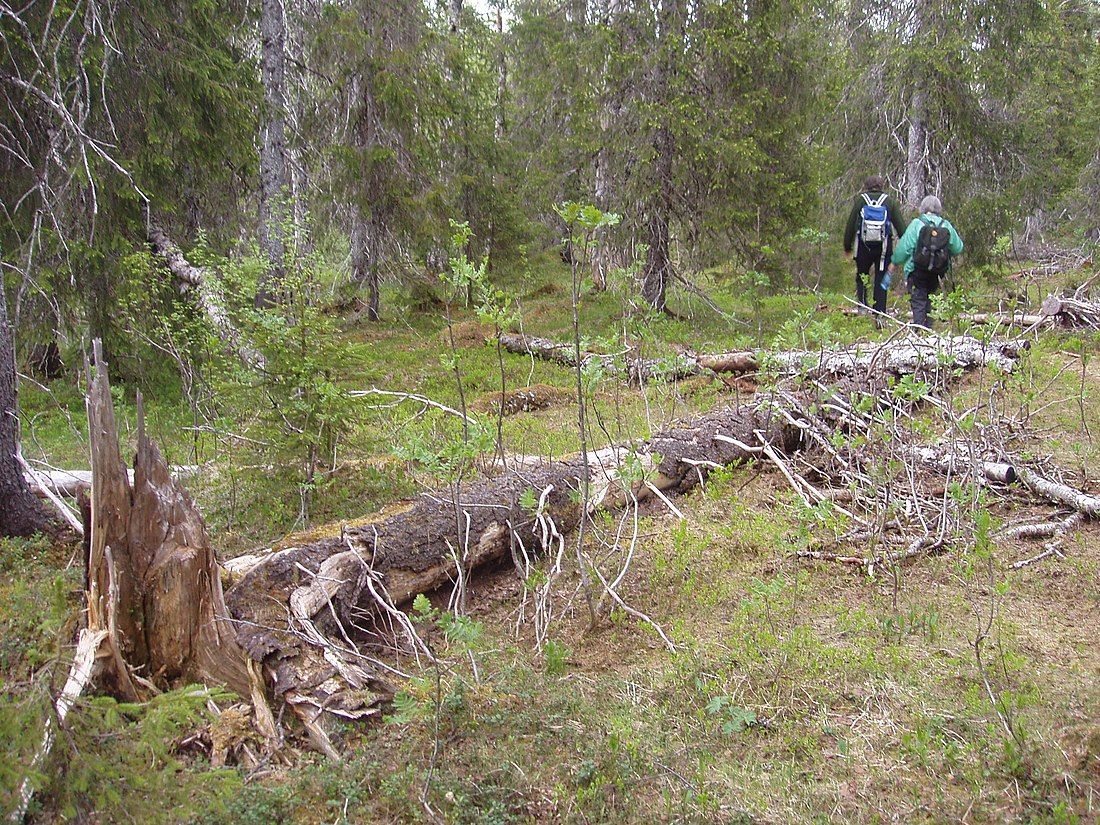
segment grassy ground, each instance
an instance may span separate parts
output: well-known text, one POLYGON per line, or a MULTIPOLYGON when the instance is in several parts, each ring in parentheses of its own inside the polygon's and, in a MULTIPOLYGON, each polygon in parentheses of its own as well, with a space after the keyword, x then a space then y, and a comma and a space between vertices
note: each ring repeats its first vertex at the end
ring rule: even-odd
MULTIPOLYGON (((1091 522, 1070 536, 1060 555, 1016 571, 1009 564, 1038 552, 1039 545, 954 537, 946 552, 876 571, 794 557, 813 538, 815 523, 774 468, 752 465, 719 473, 677 503, 683 522, 657 503, 639 510, 637 551, 619 592, 666 631, 677 649, 670 653, 651 626, 614 608, 591 630, 575 572, 562 576, 554 593, 558 614, 543 645, 536 644, 529 593, 509 569, 479 576, 461 633, 426 613, 419 622, 445 662, 439 669, 401 661, 414 675, 382 720, 338 732, 348 759, 335 764, 293 749, 251 770, 211 767, 208 743, 227 733, 208 713, 207 698, 225 708, 232 700, 181 689, 143 707, 121 706, 101 696, 82 701, 41 779, 34 821, 247 823, 430 822, 424 803, 447 823, 602 822, 811 823, 824 822, 1100 822, 1100 545, 1091 522)), ((38 539, 0 545, 0 736, 12 744, 0 762, 0 810, 8 810, 34 751, 49 696, 64 681, 81 587, 77 548, 38 539)), ((755 345, 813 347, 886 336, 863 318, 843 315, 840 290, 753 297, 732 283, 715 291, 731 321, 678 294, 678 318, 641 317, 616 293, 583 295, 581 331, 592 348, 617 349, 622 333, 648 357, 677 348, 726 351, 755 345)), ((957 410, 994 405, 1020 423, 1006 438, 1020 453, 1053 457, 1077 486, 1093 487, 1099 462, 1094 425, 1100 387, 1096 338, 1050 333, 1039 336, 1023 366, 991 400, 988 381, 963 380, 949 400, 957 410)), ((167 389, 145 401, 152 428, 176 463, 217 459, 192 487, 223 558, 276 540, 303 521, 301 485, 243 448, 227 456, 226 440, 193 431, 194 413, 167 389)), ((308 518, 312 524, 355 517, 438 480, 439 467, 418 459, 460 439, 455 419, 407 401, 378 410, 382 398, 362 401, 337 451, 335 470, 311 489, 308 518)), ((341 333, 365 354, 341 385, 416 393, 448 406, 490 410, 502 379, 497 353, 470 312, 454 318, 463 396, 458 393, 443 313, 409 311, 376 325, 345 320, 341 333)), ((643 394, 607 377, 595 384, 591 419, 594 445, 647 434, 673 420, 737 400, 740 390, 711 379, 648 387, 643 394)), ((511 453, 561 455, 578 449, 572 373, 560 366, 504 355, 506 388, 544 387, 549 407, 503 418, 502 442, 511 453)), ((82 462, 80 387, 60 381, 21 391, 29 455, 67 467, 82 462)), ((572 334, 566 273, 549 265, 528 273, 520 299, 524 330, 561 339, 572 334)), ((1052 513, 1011 490, 958 506, 980 506, 996 527, 1026 512, 1052 513)), ((133 388, 115 393, 129 433, 134 431, 133 388)), ((597 538, 620 530, 618 515, 596 524, 597 538)))

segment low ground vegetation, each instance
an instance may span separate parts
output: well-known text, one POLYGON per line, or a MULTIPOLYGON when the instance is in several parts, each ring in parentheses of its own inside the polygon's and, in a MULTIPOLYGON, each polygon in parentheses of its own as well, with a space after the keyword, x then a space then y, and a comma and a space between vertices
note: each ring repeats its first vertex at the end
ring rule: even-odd
MULTIPOLYGON (((249 727, 233 728, 226 710, 237 700, 214 687, 184 686, 144 705, 124 705, 102 695, 82 699, 42 775, 31 821, 246 823, 412 822, 485 823, 566 822, 1096 822, 1100 808, 1100 547, 1091 521, 1066 536, 1055 555, 1015 570, 1042 545, 998 538, 998 529, 1029 514, 1047 520, 1053 511, 1013 488, 944 489, 944 506, 966 514, 938 552, 875 568, 798 557, 835 532, 820 508, 806 507, 774 465, 759 463, 716 471, 690 494, 675 501, 681 520, 656 498, 643 503, 625 529, 637 537, 636 551, 618 590, 651 624, 610 603, 591 628, 575 569, 556 578, 554 622, 538 629, 532 619, 533 577, 521 583, 509 565, 480 574, 470 588, 467 616, 450 619, 446 593, 419 600, 409 612, 439 658, 436 666, 400 653, 392 661, 409 674, 382 719, 337 730, 342 763, 314 756, 292 739, 280 753, 249 761, 249 727), (654 626, 674 642, 670 653, 654 626)), ((468 410, 484 422, 483 470, 497 440, 510 455, 565 456, 577 450, 574 374, 559 365, 497 353, 471 309, 455 307, 453 336, 438 312, 409 312, 377 324, 334 318, 330 332, 360 356, 330 377, 340 389, 402 391, 407 397, 363 396, 342 401, 336 447, 314 458, 266 449, 283 422, 268 420, 260 427, 228 402, 215 420, 166 368, 144 385, 148 425, 171 463, 207 466, 190 482, 222 560, 277 542, 294 530, 324 530, 452 477, 470 437, 456 417, 424 402, 468 410), (508 403, 530 386, 547 402, 517 413, 508 403)), ((974 428, 1016 426, 1005 438, 1021 456, 1051 461, 1079 488, 1094 486, 1100 434, 1093 432, 1100 386, 1094 333, 1034 332, 1031 352, 1011 376, 965 376, 943 400, 948 409, 922 406, 908 426, 934 440, 960 420, 974 428)), ((34 753, 49 700, 64 680, 80 606, 80 547, 58 540, 6 541, 0 549, 0 736, 12 744, 0 766, 0 808, 10 811, 34 753)), ((716 290, 725 318, 688 295, 677 295, 675 317, 640 314, 617 293, 581 290, 580 326, 587 348, 659 358, 681 349, 830 348, 861 339, 889 342, 865 317, 848 315, 839 274, 817 292, 747 295, 736 286, 716 290)), ((595 374, 587 382, 591 447, 647 436, 671 422, 749 397, 761 385, 705 378, 635 387, 595 374)), ((76 374, 22 391, 25 452, 56 466, 84 466, 82 385, 76 374)), ((523 331, 568 340, 572 335, 566 272, 548 265, 531 269, 516 302, 523 331)), ((961 332, 966 304, 995 309, 1008 287, 992 278, 945 302, 940 318, 961 332)), ((115 388, 124 433, 135 431, 135 380, 115 388)), ((589 539, 593 547, 624 529, 620 514, 599 516, 589 539)), ((870 551, 864 539, 836 548, 860 556, 870 551)), ((1060 270, 1049 289, 1081 279, 1060 270)), ((894 294, 890 308, 905 318, 904 298, 894 294)))

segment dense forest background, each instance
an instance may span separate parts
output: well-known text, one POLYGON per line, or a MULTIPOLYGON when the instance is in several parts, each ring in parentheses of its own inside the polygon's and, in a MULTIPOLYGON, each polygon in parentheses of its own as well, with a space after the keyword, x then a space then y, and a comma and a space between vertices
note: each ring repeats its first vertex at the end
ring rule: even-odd
MULTIPOLYGON (((0 811, 33 822, 1093 822, 1100 793, 1100 655, 1096 647, 1100 561, 1095 539, 1099 325, 1095 263, 1100 237, 1100 4, 1093 0, 554 0, 424 3, 419 0, 0 0, 0 535, 0 583, 0 742, 0 811), (932 192, 967 243, 934 307, 940 336, 913 333, 899 283, 881 326, 852 308, 854 266, 842 256, 841 234, 856 194, 867 175, 882 174, 908 215, 932 192), (53 501, 49 511, 97 526, 102 559, 46 517, 28 482, 69 483, 94 453, 127 460, 147 433, 186 486, 146 496, 129 535, 100 500, 53 501), (131 608, 98 611, 94 594, 116 600, 124 545, 161 531, 157 561, 203 557, 201 598, 162 598, 161 564, 134 575, 131 608), (484 569, 468 568, 474 495, 512 483, 507 509, 529 540, 522 553, 486 527, 484 569), (192 606, 204 633, 226 629, 222 587, 235 625, 180 668, 155 663, 148 628, 192 639, 170 620, 192 606), (392 568, 379 532, 400 549, 436 539, 438 558, 392 568), (660 469, 688 441, 716 452, 683 454, 681 477, 660 469), (117 419, 121 458, 88 419, 117 419), (701 368, 701 355, 732 354, 750 367, 701 368), (684 423, 702 421, 716 434, 695 439, 684 423), (589 477, 568 462, 608 460, 589 477)), ((120 513, 133 494, 121 479, 114 490, 120 513)))
POLYGON ((1096 239, 1100 185, 1097 7, 1094 2, 702 2, 522 2, 476 7, 408 2, 118 2, 33 3, 3 7, 2 242, 10 315, 22 352, 57 341, 64 349, 99 336, 137 372, 144 348, 163 344, 160 320, 176 305, 177 286, 148 250, 154 228, 186 251, 240 264, 263 306, 279 290, 270 285, 307 256, 323 265, 318 294, 362 302, 371 319, 398 309, 380 302, 380 285, 397 284, 412 296, 446 266, 452 220, 470 225, 466 253, 506 281, 520 277, 519 259, 558 242, 566 231, 554 208, 565 201, 589 203, 623 218, 592 267, 596 288, 605 287, 612 268, 627 272, 639 297, 660 311, 684 279, 703 288, 751 270, 772 290, 788 285, 806 240, 832 244, 862 177, 880 171, 912 207, 926 192, 938 193, 967 240, 967 263, 977 267, 1019 242, 1096 239))

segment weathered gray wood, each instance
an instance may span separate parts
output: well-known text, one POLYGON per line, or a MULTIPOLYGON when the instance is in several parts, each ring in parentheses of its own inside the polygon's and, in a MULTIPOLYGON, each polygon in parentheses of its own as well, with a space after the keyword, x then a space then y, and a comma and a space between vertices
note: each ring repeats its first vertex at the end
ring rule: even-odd
MULTIPOLYGON (((30 483, 39 482, 51 492, 57 495, 75 498, 81 491, 88 492, 92 484, 92 472, 88 470, 71 470, 67 469, 51 470, 34 469, 34 478, 30 478, 30 469, 23 467, 30 483)), ((176 479, 185 479, 198 473, 201 469, 200 465, 179 465, 171 468, 171 476, 176 479)), ((129 481, 132 485, 134 478, 134 470, 127 471, 129 481)))
POLYGON ((164 262, 180 286, 180 292, 194 290, 198 305, 220 341, 229 350, 238 354, 245 365, 254 368, 262 367, 264 360, 260 353, 242 344, 240 334, 229 317, 210 277, 204 269, 192 265, 164 231, 159 226, 152 226, 149 230, 148 237, 153 250, 164 262))
POLYGON ((109 690, 133 700, 146 694, 145 683, 162 688, 193 681, 215 681, 247 697, 251 689, 244 652, 238 645, 224 605, 219 572, 202 517, 145 432, 139 404, 139 437, 132 483, 121 458, 106 366, 96 341, 97 370, 89 391, 88 406, 92 463, 90 549, 86 564, 88 627, 93 630, 106 629, 110 655, 96 677, 109 690), (140 684, 132 674, 140 671, 145 681, 140 684))
MULTIPOLYGON (((590 352, 582 353, 582 361, 599 360, 610 374, 624 376, 633 381, 648 381, 657 378, 676 380, 710 371, 726 373, 756 372, 762 368, 788 375, 802 373, 813 376, 830 375, 850 375, 872 371, 880 373, 904 374, 947 366, 971 369, 983 366, 995 366, 1006 371, 1014 369, 1017 358, 1030 345, 1024 340, 1002 340, 986 342, 969 336, 945 336, 912 333, 883 343, 865 343, 834 351, 737 352, 713 354, 679 353, 669 359, 639 359, 628 354, 622 357, 590 352)), ((506 333, 499 337, 504 350, 570 365, 575 362, 571 345, 542 338, 506 333)))

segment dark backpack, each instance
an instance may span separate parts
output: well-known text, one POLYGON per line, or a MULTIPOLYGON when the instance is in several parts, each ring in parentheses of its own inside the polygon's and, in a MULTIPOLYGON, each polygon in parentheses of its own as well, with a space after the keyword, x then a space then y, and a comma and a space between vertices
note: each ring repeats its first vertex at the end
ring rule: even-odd
POLYGON ((866 193, 862 193, 862 197, 865 203, 861 210, 861 216, 860 239, 865 243, 882 243, 886 241, 890 232, 889 216, 885 203, 887 195, 882 193, 875 201, 866 193))
POLYGON ((947 271, 951 256, 949 247, 950 237, 950 231, 944 223, 936 224, 921 215, 922 226, 920 231, 912 258, 915 271, 926 273, 933 276, 937 279, 947 271))

